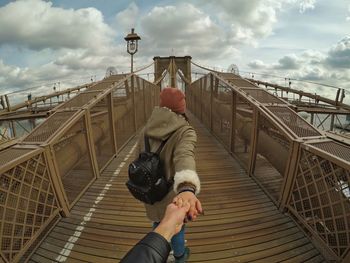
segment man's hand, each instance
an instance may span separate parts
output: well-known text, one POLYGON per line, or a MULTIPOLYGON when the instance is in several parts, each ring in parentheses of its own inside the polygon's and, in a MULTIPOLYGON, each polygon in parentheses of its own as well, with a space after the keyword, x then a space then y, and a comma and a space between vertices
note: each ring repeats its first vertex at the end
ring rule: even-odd
POLYGON ((164 216, 160 223, 156 228, 154 231, 155 232, 161 235, 169 241, 171 240, 172 236, 176 234, 181 230, 184 220, 184 219, 190 208, 190 204, 186 201, 181 200, 178 205, 173 203, 172 203, 168 205, 164 216))
POLYGON ((187 214, 187 218, 191 221, 194 221, 197 217, 199 214, 203 214, 203 211, 201 203, 198 199, 192 192, 187 191, 179 194, 173 199, 173 203, 178 205, 182 202, 187 202, 190 204, 190 208, 187 214))

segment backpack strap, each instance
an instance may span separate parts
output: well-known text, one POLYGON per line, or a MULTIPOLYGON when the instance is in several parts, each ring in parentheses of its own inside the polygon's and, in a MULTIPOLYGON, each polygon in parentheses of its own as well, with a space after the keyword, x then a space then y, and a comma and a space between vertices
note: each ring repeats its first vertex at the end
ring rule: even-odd
MULTIPOLYGON (((144 138, 145 150, 146 152, 150 152, 150 148, 149 137, 145 135, 144 138)), ((155 153, 159 155, 166 143, 170 137, 164 141, 162 141, 159 147, 155 153)))
POLYGON ((145 135, 144 138, 145 151, 148 152, 150 152, 150 148, 149 137, 145 135))
POLYGON ((158 154, 159 155, 164 146, 168 140, 168 139, 164 141, 162 141, 162 142, 158 149, 157 148, 156 154, 158 154))

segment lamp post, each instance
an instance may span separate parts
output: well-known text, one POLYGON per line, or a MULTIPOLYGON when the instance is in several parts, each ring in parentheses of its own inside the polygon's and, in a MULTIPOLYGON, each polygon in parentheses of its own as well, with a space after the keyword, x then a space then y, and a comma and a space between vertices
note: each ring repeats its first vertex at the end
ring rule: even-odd
POLYGON ((130 33, 124 38, 127 42, 127 51, 131 56, 131 73, 133 73, 133 55, 137 52, 138 48, 138 40, 142 40, 141 39, 134 31, 134 28, 132 28, 130 33))

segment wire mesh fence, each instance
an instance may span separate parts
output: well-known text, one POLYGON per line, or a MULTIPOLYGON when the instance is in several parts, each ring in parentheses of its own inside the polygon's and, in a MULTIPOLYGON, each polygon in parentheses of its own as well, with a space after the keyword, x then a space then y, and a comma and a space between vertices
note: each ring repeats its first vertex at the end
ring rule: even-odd
MULTIPOLYGON (((300 159, 298 163, 296 178, 292 190, 292 194, 288 205, 290 209, 311 232, 318 237, 336 254, 339 259, 343 258, 350 244, 350 192, 349 188, 350 174, 349 170, 346 164, 340 165, 335 163, 319 154, 317 148, 313 148, 303 146, 301 152, 300 159)), ((347 150, 350 151, 350 146, 347 150)))
POLYGON ((1 236, 0 241, 1 253, 7 262, 17 261, 35 237, 45 229, 45 225, 49 223, 53 217, 58 214, 59 208, 52 184, 50 179, 51 175, 46 162, 46 159, 42 150, 19 149, 9 149, 0 153, 0 160, 10 160, 0 165, 0 230, 1 236))
POLYGON ((38 239, 44 236, 45 230, 57 221, 58 212, 62 209, 63 215, 68 215, 69 211, 78 199, 87 189, 117 152, 135 133, 137 129, 143 126, 151 113, 154 106, 159 103, 159 87, 134 75, 112 76, 107 78, 88 89, 81 92, 55 109, 55 113, 25 137, 22 142, 0 153, 0 261, 11 262, 17 262, 26 252, 29 247, 33 248, 38 243, 38 239))
POLYGON ((308 232, 311 238, 329 260, 339 261, 349 259, 350 243, 350 149, 349 145, 333 141, 307 122, 295 112, 289 108, 287 103, 234 74, 211 73, 196 80, 187 88, 186 93, 189 108, 194 115, 203 122, 219 140, 240 162, 250 175, 259 183, 262 188, 281 209, 285 208, 300 226, 308 232))
POLYGON ((109 121, 112 119, 111 112, 111 105, 110 96, 106 96, 100 99, 90 110, 91 126, 92 138, 96 155, 97 163, 99 170, 102 170, 107 163, 112 157, 115 153, 115 148, 113 140, 113 131, 112 126, 113 124, 109 121))
POLYGON ((285 175, 288 162, 288 158, 290 154, 291 141, 284 135, 280 128, 269 120, 269 118, 259 114, 258 121, 258 132, 255 163, 253 176, 260 182, 260 184, 266 190, 276 203, 280 200, 284 177, 285 175))

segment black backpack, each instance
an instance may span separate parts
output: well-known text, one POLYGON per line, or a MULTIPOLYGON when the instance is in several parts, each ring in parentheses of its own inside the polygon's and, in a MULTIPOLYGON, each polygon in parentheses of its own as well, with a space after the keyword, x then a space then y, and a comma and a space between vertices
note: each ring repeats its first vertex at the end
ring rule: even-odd
POLYGON ((146 136, 144 137, 145 143, 145 150, 139 154, 138 158, 129 164, 128 175, 129 173, 129 179, 126 183, 126 185, 132 195, 137 199, 145 203, 149 204, 153 204, 158 201, 162 200, 169 191, 171 184, 167 182, 162 161, 160 159, 159 155, 164 146, 167 141, 163 141, 155 153, 150 152, 149 138, 146 136))

